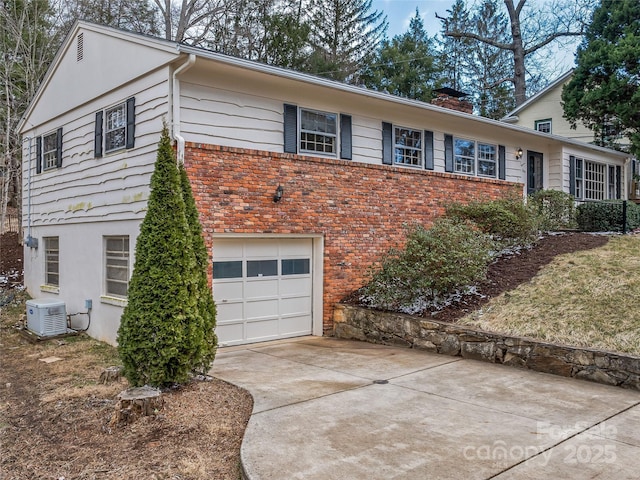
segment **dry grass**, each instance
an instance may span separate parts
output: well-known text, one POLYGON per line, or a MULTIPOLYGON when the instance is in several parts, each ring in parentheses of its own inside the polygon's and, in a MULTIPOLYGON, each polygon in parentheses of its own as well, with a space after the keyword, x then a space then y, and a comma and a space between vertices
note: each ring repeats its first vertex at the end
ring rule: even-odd
POLYGON ((559 256, 530 282, 503 294, 489 302, 485 307, 461 319, 459 323, 510 335, 531 337, 550 342, 640 355, 640 236, 613 237, 606 247, 559 256))
POLYGON ((91 480, 185 479, 194 480, 237 480, 240 474, 239 461, 240 442, 252 407, 252 399, 247 392, 219 380, 195 382, 164 393, 165 405, 157 415, 145 417, 127 426, 112 425, 111 419, 115 411, 116 395, 127 387, 126 379, 105 385, 99 383, 100 374, 105 367, 119 363, 116 349, 83 335, 33 344, 29 343, 14 327, 25 311, 24 298, 19 298, 11 305, 0 308, 0 480, 58 479, 91 480), (59 361, 48 363, 40 361, 48 357, 58 357, 59 361))

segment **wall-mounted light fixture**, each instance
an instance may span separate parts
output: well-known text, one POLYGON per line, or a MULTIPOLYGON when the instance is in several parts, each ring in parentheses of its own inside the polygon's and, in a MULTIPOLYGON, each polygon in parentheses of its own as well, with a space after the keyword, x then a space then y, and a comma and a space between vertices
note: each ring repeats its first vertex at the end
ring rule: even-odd
POLYGON ((515 158, 518 160, 523 157, 523 152, 522 148, 518 147, 517 151, 516 152, 515 158))
POLYGON ((278 203, 282 198, 283 194, 283 189, 281 185, 278 185, 278 186, 273 197, 273 201, 274 203, 278 203))

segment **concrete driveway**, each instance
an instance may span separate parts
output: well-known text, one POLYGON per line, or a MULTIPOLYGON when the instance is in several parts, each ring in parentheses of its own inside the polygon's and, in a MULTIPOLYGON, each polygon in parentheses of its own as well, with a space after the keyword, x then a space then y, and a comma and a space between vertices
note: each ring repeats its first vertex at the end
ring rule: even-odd
POLYGON ((254 396, 254 409, 244 437, 241 454, 245 477, 251 480, 318 479, 326 480, 391 479, 636 479, 640 478, 640 393, 557 376, 407 349, 321 337, 306 338, 219 349, 211 374, 248 390, 254 396))

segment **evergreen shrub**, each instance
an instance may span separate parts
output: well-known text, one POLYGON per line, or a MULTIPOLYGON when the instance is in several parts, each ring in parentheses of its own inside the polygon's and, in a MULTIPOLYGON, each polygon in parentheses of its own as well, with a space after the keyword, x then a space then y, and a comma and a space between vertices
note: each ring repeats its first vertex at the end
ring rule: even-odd
POLYGON ((415 225, 407 228, 407 241, 403 250, 393 249, 384 257, 378 270, 374 271, 370 282, 360 290, 361 303, 376 308, 398 311, 414 311, 417 305, 425 302, 436 303, 461 288, 475 283, 485 277, 489 261, 492 243, 489 237, 476 229, 472 224, 448 218, 440 218, 428 229, 420 225, 415 225))
POLYGON ((540 231, 555 231, 560 230, 573 229, 577 227, 576 218, 575 197, 569 193, 549 189, 545 190, 541 190, 529 196, 528 202, 534 212, 538 217, 540 231))
POLYGON ((487 201, 476 201, 465 204, 456 203, 446 207, 446 216, 459 221, 472 221, 484 233, 489 235, 502 247, 518 245, 526 245, 532 243, 538 235, 538 223, 536 215, 524 203, 520 197, 512 199, 502 199, 487 201))
POLYGON ((146 214, 141 226, 136 245, 135 263, 128 291, 128 303, 124 310, 118 332, 118 351, 124 367, 124 374, 132 386, 149 385, 159 387, 186 382, 191 373, 212 360, 215 350, 215 338, 209 330, 215 320, 211 318, 211 307, 204 307, 202 280, 202 258, 198 259, 194 250, 195 226, 190 226, 183 187, 166 126, 162 130, 154 171, 151 178, 151 190, 146 214))
MULTIPOLYGON (((576 216, 578 228, 583 231, 597 232, 616 231, 622 231, 623 219, 623 206, 621 201, 604 201, 600 202, 588 202, 581 204, 577 207, 577 212, 576 216)), ((627 230, 632 230, 640 227, 640 207, 632 202, 627 202, 627 230)))

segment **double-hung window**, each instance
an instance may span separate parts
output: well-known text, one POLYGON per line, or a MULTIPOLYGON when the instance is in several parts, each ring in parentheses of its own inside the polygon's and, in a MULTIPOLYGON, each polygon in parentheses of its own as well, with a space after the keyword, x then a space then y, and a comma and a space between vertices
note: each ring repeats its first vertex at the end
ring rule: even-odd
POLYGON ((96 112, 94 150, 95 157, 102 157, 103 155, 121 150, 134 148, 135 138, 135 98, 133 97, 123 102, 100 111, 96 112))
POLYGON ((300 108, 300 151, 306 153, 317 153, 335 155, 337 146, 337 114, 311 110, 300 108))
POLYGON ((45 257, 45 284, 52 286, 59 286, 59 237, 44 237, 45 257))
POLYGON ((422 166, 422 150, 423 146, 422 137, 423 131, 397 126, 394 129, 394 163, 398 165, 422 166))
POLYGON ((283 149, 285 153, 313 155, 319 154, 324 156, 337 157, 347 160, 352 160, 352 115, 320 111, 289 104, 283 104, 283 129, 284 137, 283 149))
POLYGON ((105 252, 105 291, 106 295, 116 297, 125 298, 128 292, 129 272, 129 236, 109 236, 104 238, 105 252))
POLYGON ((475 141, 465 139, 455 138, 454 141, 454 172, 459 173, 474 175, 475 171, 475 141))
POLYGON ((454 157, 453 168, 454 172, 470 175, 475 175, 495 178, 497 175, 497 163, 498 158, 496 145, 482 143, 467 139, 455 138, 453 142, 454 157))
POLYGON ((62 167, 62 128, 58 128, 57 130, 38 137, 36 139, 36 173, 40 173, 44 170, 48 170, 62 167))

